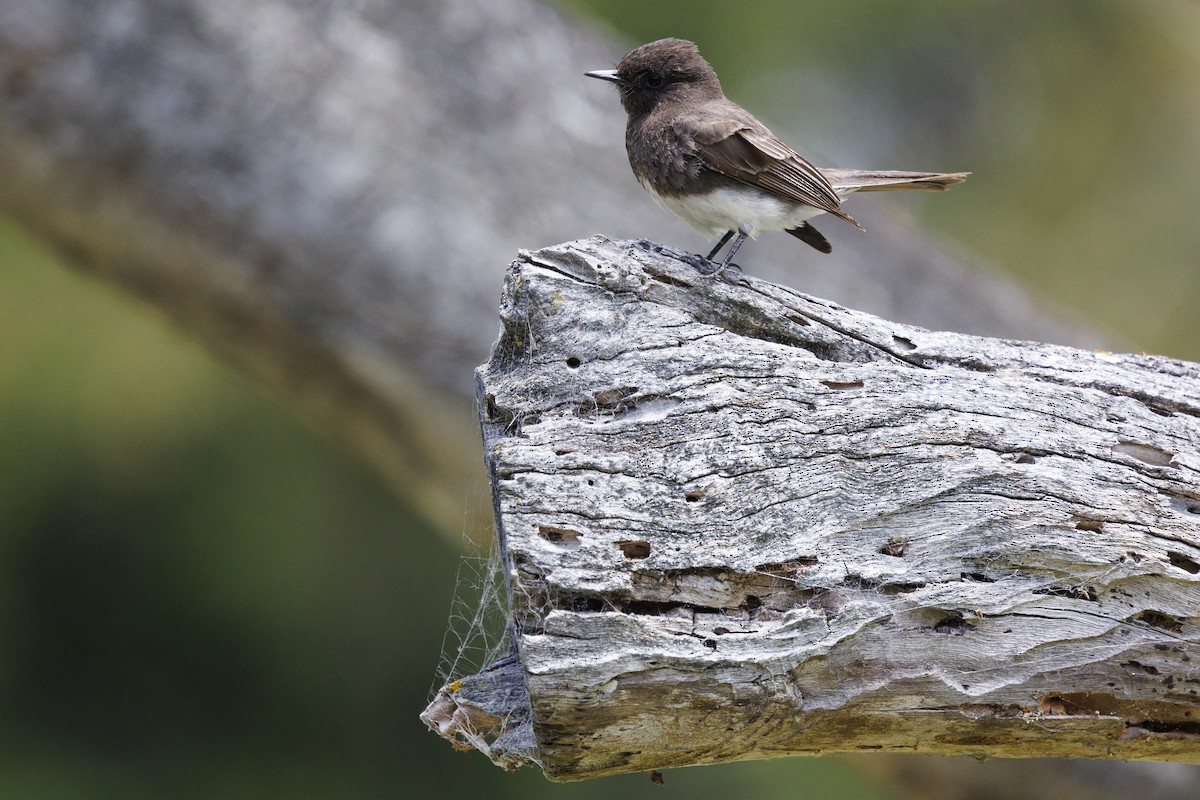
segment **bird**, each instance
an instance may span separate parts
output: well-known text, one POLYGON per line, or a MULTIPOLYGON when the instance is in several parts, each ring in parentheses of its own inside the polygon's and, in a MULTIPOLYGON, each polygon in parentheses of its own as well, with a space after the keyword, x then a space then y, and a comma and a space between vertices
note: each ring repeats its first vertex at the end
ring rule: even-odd
POLYGON ((815 167, 744 108, 726 98, 714 68, 701 55, 695 42, 677 38, 666 38, 641 45, 624 56, 613 69, 587 71, 583 75, 616 84, 627 118, 625 141, 627 154, 634 176, 659 205, 707 236, 720 238, 697 269, 716 276, 728 268, 745 240, 765 231, 785 231, 824 254, 833 251, 829 242, 808 220, 827 212, 863 231, 863 226, 843 209, 843 198, 856 191, 911 190, 943 190, 966 179, 968 172, 945 173, 815 167), (720 263, 714 260, 731 238, 732 243, 720 263))

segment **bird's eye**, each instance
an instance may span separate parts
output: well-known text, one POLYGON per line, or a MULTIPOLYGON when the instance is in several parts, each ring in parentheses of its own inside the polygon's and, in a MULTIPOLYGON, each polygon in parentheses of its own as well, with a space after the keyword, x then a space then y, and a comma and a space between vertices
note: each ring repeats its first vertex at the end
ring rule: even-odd
POLYGON ((647 76, 646 81, 647 85, 652 88, 658 88, 664 85, 666 81, 665 77, 660 74, 656 74, 652 73, 647 76))

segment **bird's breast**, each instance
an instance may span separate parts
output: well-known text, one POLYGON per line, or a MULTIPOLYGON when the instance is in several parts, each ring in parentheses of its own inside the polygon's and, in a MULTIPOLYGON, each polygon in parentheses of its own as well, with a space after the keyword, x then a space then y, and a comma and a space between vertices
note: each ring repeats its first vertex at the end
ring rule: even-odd
POLYGON ((659 193, 651 182, 639 177, 639 181, 660 207, 672 212, 692 227, 708 236, 720 236, 733 229, 753 236, 762 231, 781 231, 796 227, 822 212, 815 207, 779 198, 754 187, 737 185, 723 186, 705 191, 686 193, 659 193))

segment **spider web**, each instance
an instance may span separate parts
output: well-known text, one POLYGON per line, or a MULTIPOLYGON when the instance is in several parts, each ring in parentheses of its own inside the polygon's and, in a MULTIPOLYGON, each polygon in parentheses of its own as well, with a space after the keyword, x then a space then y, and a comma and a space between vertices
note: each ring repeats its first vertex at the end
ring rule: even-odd
POLYGON ((498 546, 493 538, 486 552, 474 541, 467 539, 467 547, 473 550, 462 557, 456 575, 454 592, 431 696, 439 687, 481 671, 511 652, 512 646, 508 625, 510 603, 498 546))
POLYGON ((498 766, 511 771, 528 764, 539 764, 532 723, 532 714, 525 691, 523 669, 511 637, 510 598, 499 547, 494 539, 486 553, 475 543, 468 541, 469 552, 460 563, 455 582, 455 589, 430 702, 421 717, 428 727, 460 750, 479 750, 498 766))

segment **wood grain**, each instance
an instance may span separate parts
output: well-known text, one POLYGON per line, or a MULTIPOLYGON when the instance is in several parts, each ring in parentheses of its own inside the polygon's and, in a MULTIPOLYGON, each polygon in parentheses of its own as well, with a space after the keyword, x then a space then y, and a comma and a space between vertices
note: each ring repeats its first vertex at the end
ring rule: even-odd
POLYGON ((1115 354, 925 330, 877 318, 752 278, 714 282, 662 247, 596 238, 524 254, 509 270, 502 309, 503 333, 478 378, 487 459, 512 594, 515 634, 537 745, 531 757, 556 779, 778 755, 873 750, 1002 756, 1057 756, 1200 761, 1200 668, 1196 665, 1200 573, 1200 366, 1163 357, 1115 354))

